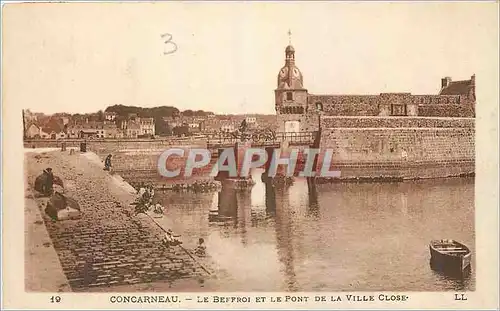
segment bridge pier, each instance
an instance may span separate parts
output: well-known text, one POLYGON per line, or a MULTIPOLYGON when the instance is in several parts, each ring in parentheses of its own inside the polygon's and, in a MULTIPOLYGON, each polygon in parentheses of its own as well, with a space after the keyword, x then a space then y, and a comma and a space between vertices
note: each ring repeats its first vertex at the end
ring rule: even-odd
MULTIPOLYGON (((264 172, 261 178, 263 182, 270 182, 275 185, 285 186, 289 186, 293 184, 294 180, 294 176, 287 176, 286 172, 287 168, 281 165, 277 168, 276 174, 273 176, 269 176, 269 171, 273 157, 273 155, 276 149, 281 149, 281 155, 286 154, 286 150, 281 143, 280 148, 272 147, 264 147, 267 155, 267 160, 264 167, 264 172)), ((284 145, 287 146, 287 144, 284 145)))
MULTIPOLYGON (((241 170, 243 163, 245 155, 247 149, 251 148, 251 142, 236 142, 233 147, 229 147, 231 148, 234 155, 236 164, 237 176, 230 176, 229 172, 223 171, 218 173, 216 179, 219 180, 229 187, 239 189, 244 189, 254 187, 255 183, 250 174, 247 176, 241 176, 241 170)), ((219 155, 227 148, 219 149, 219 155)), ((227 165, 227 161, 223 164, 227 165)))

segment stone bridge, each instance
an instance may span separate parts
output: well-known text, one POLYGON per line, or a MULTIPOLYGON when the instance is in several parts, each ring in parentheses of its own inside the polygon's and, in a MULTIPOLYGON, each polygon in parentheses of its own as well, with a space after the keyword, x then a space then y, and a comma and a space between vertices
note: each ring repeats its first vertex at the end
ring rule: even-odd
MULTIPOLYGON (((319 146, 320 133, 318 130, 313 132, 281 132, 271 133, 268 135, 248 135, 246 141, 250 143, 252 147, 258 148, 259 147, 269 147, 280 148, 285 141, 288 146, 300 146, 315 147, 319 146)), ((211 150, 216 149, 233 147, 236 143, 244 141, 241 136, 237 136, 229 134, 219 134, 208 138, 207 143, 207 149, 211 150)))
MULTIPOLYGON (((210 137, 207 141, 207 149, 210 151, 213 162, 221 154, 223 150, 230 149, 234 149, 236 163, 238 172, 240 171, 246 150, 250 148, 265 148, 267 155, 267 161, 264 167, 266 172, 269 168, 273 153, 275 149, 280 149, 282 152, 287 150, 290 147, 295 147, 300 149, 305 148, 319 148, 321 134, 318 130, 314 132, 274 132, 267 135, 251 136, 244 138, 240 136, 239 137, 228 134, 215 136, 210 137)), ((297 169, 302 169, 304 160, 302 154, 299 154, 297 169)), ((224 172, 220 172, 223 173, 219 177, 227 177, 224 172)))

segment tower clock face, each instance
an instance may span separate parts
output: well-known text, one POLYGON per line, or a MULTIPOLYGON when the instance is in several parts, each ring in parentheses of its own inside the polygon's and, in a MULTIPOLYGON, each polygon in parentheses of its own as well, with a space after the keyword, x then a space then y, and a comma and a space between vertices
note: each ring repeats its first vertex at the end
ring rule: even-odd
POLYGON ((297 68, 294 68, 293 70, 294 76, 298 78, 300 75, 300 73, 297 68))
POLYGON ((283 79, 286 75, 287 73, 287 68, 283 68, 282 70, 281 68, 280 75, 283 79))

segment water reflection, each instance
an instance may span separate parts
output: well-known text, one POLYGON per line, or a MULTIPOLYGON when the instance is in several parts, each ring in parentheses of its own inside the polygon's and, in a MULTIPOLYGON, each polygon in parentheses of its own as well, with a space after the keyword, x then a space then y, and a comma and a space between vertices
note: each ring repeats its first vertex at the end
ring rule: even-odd
POLYGON ((307 215, 315 219, 319 219, 319 212, 318 195, 316 187, 315 179, 311 178, 307 178, 308 192, 308 202, 307 215))
POLYGON ((217 197, 217 210, 212 210, 209 216, 209 222, 232 222, 236 227, 237 223, 237 218, 238 204, 237 197, 235 189, 228 189, 223 187, 222 191, 218 192, 217 197))
POLYGON ((283 268, 286 285, 286 290, 291 291, 297 291, 298 289, 296 277, 294 261, 295 259, 293 239, 293 211, 287 207, 289 206, 289 187, 283 186, 279 186, 274 189, 275 200, 274 202, 276 211, 275 218, 276 242, 279 261, 283 264, 283 268))
POLYGON ((446 270, 440 267, 435 264, 430 259, 429 265, 432 270, 437 278, 444 284, 446 284, 446 288, 450 290, 458 291, 462 291, 467 289, 468 285, 471 281, 472 271, 471 267, 469 266, 463 271, 452 271, 446 270))
POLYGON ((220 193, 199 195, 191 194, 176 195, 166 193, 159 199, 167 203, 167 217, 174 219, 185 240, 195 240, 199 237, 205 237, 210 257, 219 269, 217 289, 224 291, 311 291, 397 290, 410 291, 474 290, 474 271, 464 278, 454 279, 429 268, 429 240, 440 238, 452 238, 462 241, 474 251, 474 179, 457 179, 395 183, 379 183, 318 185, 311 179, 296 180, 292 186, 280 186, 260 176, 261 172, 256 171, 253 178, 258 181, 252 189, 244 191, 224 184, 220 193))

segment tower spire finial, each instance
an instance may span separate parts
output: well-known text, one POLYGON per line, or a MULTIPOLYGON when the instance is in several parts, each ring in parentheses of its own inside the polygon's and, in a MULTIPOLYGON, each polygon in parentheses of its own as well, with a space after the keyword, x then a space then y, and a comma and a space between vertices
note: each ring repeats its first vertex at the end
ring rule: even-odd
POLYGON ((291 37, 292 33, 290 29, 288 31, 289 41, 290 46, 291 44, 291 37))

